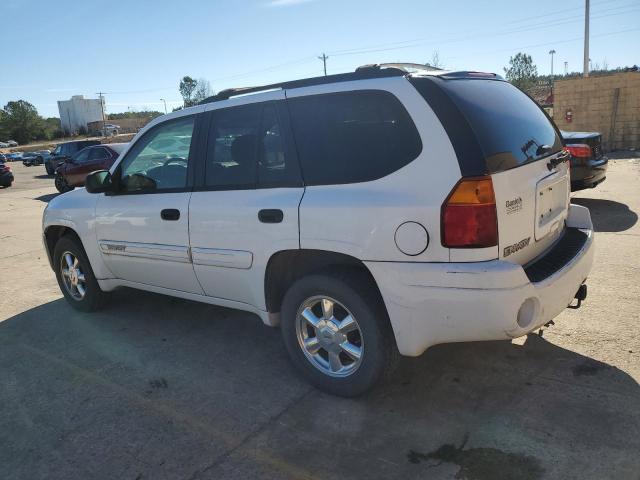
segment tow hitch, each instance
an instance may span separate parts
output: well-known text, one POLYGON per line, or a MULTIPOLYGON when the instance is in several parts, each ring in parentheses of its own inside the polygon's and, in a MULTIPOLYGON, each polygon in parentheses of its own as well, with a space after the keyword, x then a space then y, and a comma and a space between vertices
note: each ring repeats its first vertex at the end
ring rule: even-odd
POLYGON ((586 284, 582 284, 576 293, 574 298, 577 299, 577 304, 573 305, 569 304, 567 308, 576 309, 580 308, 581 304, 582 301, 586 299, 587 295, 587 286, 586 284))

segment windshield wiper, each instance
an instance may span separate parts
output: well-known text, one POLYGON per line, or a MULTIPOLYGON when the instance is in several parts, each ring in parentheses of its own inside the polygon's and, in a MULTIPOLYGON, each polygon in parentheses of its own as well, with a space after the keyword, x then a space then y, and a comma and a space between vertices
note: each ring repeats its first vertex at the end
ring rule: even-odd
POLYGON ((568 152, 566 151, 562 151, 558 156, 552 159, 547 163, 547 167, 550 171, 552 170, 558 165, 568 160, 569 160, 570 156, 568 152))

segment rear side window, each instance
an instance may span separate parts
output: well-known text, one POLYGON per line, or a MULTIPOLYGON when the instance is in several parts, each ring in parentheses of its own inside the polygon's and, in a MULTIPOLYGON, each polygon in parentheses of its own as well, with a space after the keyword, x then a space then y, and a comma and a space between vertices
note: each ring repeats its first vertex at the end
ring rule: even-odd
POLYGON ((438 115, 449 135, 460 161, 463 175, 473 174, 495 173, 513 168, 539 159, 561 150, 562 142, 553 125, 541 108, 530 98, 517 88, 505 81, 470 79, 443 80, 439 79, 417 79, 412 82, 438 115), (476 146, 481 154, 481 158, 473 152, 469 137, 474 137, 476 146), (449 100, 442 97, 442 93, 433 90, 439 86, 449 100), (480 161, 484 165, 471 165, 480 161), (461 117, 457 121, 455 115, 461 117), (468 134, 464 130, 469 129, 468 134))
POLYGON ((90 161, 96 161, 106 159, 110 157, 110 156, 109 152, 104 148, 100 147, 98 148, 94 148, 90 149, 89 158, 90 161))
POLYGON ((389 92, 368 90, 305 96, 288 100, 289 104, 293 131, 306 185, 320 185, 364 182, 381 178, 403 167, 415 159, 422 151, 422 144, 415 125, 398 99, 389 92))
POLYGON ((299 173, 295 160, 285 148, 286 141, 275 102, 265 102, 214 110, 208 138, 208 149, 205 174, 206 187, 217 189, 233 189, 270 188, 292 186, 299 186, 299 173))

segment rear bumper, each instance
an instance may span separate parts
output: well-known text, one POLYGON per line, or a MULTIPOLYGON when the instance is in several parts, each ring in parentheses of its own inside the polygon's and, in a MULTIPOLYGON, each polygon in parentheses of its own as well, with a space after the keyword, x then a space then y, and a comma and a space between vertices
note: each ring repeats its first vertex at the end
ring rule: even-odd
POLYGON ((571 169, 571 187, 572 191, 595 187, 606 179, 606 173, 608 165, 608 158, 604 157, 596 160, 588 160, 584 165, 576 162, 572 162, 571 169))
POLYGON ((577 228, 586 234, 586 240, 580 249, 551 275, 538 282, 530 281, 522 266, 501 260, 469 263, 431 263, 365 262, 376 280, 386 304, 400 353, 409 356, 418 356, 431 345, 453 342, 510 339, 524 335, 538 328, 561 313, 570 303, 590 272, 594 255, 592 227, 588 208, 572 205, 567 222, 568 228, 577 228))
POLYGON ((8 186, 9 185, 14 181, 14 177, 12 173, 13 172, 7 172, 0 174, 0 185, 4 186, 8 186))

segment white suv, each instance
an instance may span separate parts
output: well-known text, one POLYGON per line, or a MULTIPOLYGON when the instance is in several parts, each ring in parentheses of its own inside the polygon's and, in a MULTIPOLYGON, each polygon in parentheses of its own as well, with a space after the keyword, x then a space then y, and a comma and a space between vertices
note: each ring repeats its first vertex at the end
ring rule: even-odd
POLYGON ((199 105, 158 118, 140 132, 110 170, 89 174, 85 187, 52 199, 44 213, 43 228, 45 246, 64 296, 77 309, 90 312, 103 304, 110 290, 126 286, 253 312, 267 325, 281 325, 284 342, 294 362, 313 385, 335 394, 352 397, 365 391, 390 372, 398 355, 417 356, 433 345, 448 342, 507 339, 521 336, 549 322, 575 300, 583 301, 593 257, 593 231, 588 209, 569 204, 569 167, 558 129, 530 98, 496 75, 473 72, 408 71, 400 65, 362 67, 353 73, 290 82, 258 88, 224 91, 199 105))

